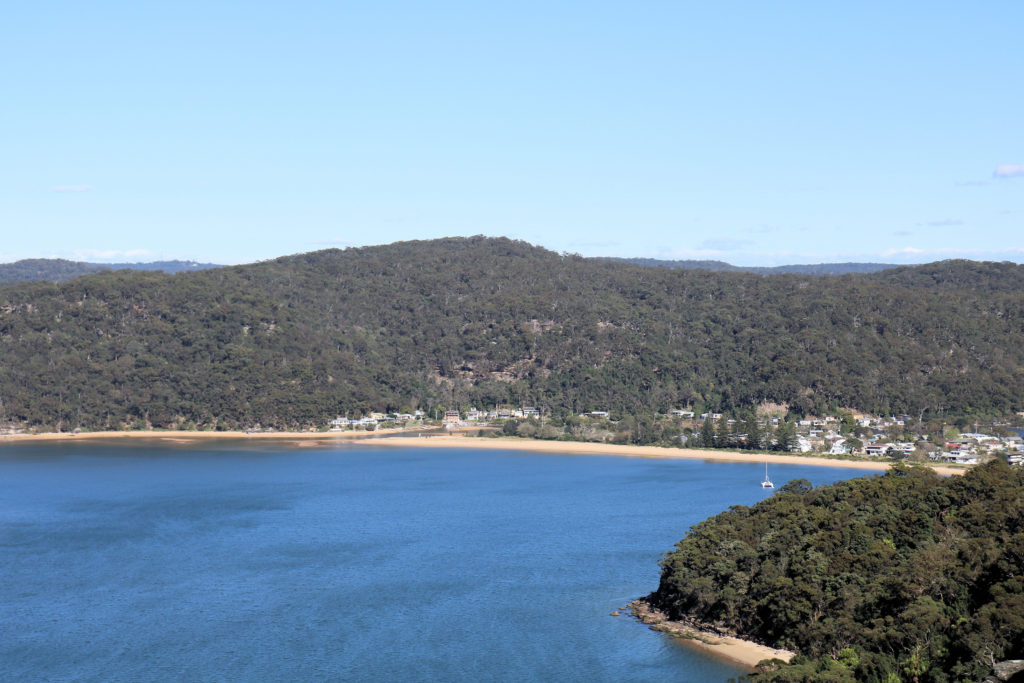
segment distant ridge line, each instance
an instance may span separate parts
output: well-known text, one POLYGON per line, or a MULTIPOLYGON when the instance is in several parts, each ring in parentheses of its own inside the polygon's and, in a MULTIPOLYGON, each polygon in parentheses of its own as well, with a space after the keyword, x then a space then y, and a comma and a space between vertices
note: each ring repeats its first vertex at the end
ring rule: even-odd
POLYGON ((899 264, 846 262, 842 263, 798 264, 777 266, 773 267, 737 266, 719 260, 664 260, 648 258, 602 257, 604 260, 650 267, 692 270, 705 270, 719 272, 743 272, 767 275, 780 274, 794 274, 828 276, 852 274, 868 274, 890 269, 903 267, 899 264))
POLYGON ((84 275, 108 271, 125 269, 147 271, 160 271, 170 274, 224 267, 216 264, 177 260, 129 263, 99 263, 81 262, 62 259, 24 259, 12 263, 0 264, 0 283, 38 282, 36 281, 63 282, 84 275))

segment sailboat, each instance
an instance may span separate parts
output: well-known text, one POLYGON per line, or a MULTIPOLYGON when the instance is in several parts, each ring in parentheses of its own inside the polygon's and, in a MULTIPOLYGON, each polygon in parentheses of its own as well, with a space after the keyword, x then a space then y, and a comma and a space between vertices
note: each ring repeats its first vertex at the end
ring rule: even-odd
POLYGON ((765 478, 761 484, 762 488, 774 489, 774 485, 770 478, 768 474, 768 464, 766 459, 765 464, 765 478))

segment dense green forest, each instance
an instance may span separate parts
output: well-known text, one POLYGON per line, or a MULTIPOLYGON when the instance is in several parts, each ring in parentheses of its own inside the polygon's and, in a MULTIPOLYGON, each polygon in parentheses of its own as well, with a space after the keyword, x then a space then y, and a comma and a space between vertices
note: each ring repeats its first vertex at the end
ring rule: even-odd
POLYGON ((961 477, 942 478, 928 470, 898 467, 883 475, 812 489, 805 480, 792 482, 753 508, 738 506, 697 525, 663 560, 660 586, 647 600, 676 619, 691 619, 800 653, 788 666, 768 667, 758 681, 979 681, 1000 661, 1024 658, 1024 470, 997 461, 977 467, 961 477))
POLYGON ((599 409, 640 416, 680 406, 717 410, 746 410, 763 401, 787 404, 796 414, 847 407, 883 414, 900 412, 938 416, 1016 411, 1024 388, 1024 268, 1013 264, 951 262, 830 278, 655 268, 554 253, 522 242, 478 236, 314 252, 249 265, 175 274, 123 271, 98 273, 61 283, 27 283, 0 287, 0 424, 56 430, 143 427, 314 427, 337 414, 530 403, 556 416, 599 409))

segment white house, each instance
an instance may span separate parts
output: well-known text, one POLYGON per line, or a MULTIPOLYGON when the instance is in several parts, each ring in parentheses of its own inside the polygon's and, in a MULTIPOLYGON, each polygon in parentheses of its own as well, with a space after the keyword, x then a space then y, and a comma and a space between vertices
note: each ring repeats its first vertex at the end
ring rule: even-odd
POLYGON ((945 455, 943 459, 949 462, 954 462, 960 464, 966 464, 973 465, 979 462, 978 456, 976 454, 969 451, 959 450, 954 450, 945 455))

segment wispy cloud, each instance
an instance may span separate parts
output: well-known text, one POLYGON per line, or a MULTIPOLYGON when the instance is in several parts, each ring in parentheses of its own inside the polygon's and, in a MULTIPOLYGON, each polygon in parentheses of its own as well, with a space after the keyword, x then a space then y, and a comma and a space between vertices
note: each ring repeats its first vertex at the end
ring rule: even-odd
POLYGON ((993 173, 993 177, 998 178, 1003 178, 1024 177, 1024 164, 1004 164, 996 167, 993 173))
POLYGON ((893 234, 896 236, 909 236, 914 234, 913 231, 907 230, 899 230, 901 231, 897 231, 893 234))
POLYGON ((926 222, 921 225, 932 227, 942 227, 959 226, 964 225, 964 221, 957 219, 940 219, 926 222))
POLYGON ((148 260, 152 260, 154 255, 150 250, 146 249, 114 250, 100 250, 86 249, 74 251, 72 256, 73 260, 84 261, 113 262, 130 262, 148 260))
POLYGON ((900 248, 894 248, 883 251, 880 255, 885 258, 907 257, 916 259, 927 258, 943 259, 950 258, 959 258, 981 260, 1020 260, 1024 255, 1024 247, 1009 247, 1001 249, 970 249, 947 247, 923 248, 909 246, 900 248))
POLYGON ((885 250, 880 254, 884 257, 889 258, 896 256, 915 255, 920 255, 925 253, 925 250, 913 247, 905 247, 901 248, 897 248, 885 250))
POLYGON ((62 185, 60 186, 55 186, 50 189, 54 192, 65 193, 78 193, 90 191, 94 189, 92 185, 62 185))

